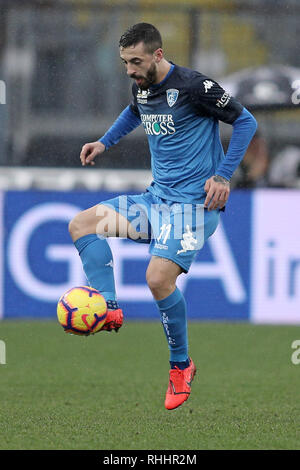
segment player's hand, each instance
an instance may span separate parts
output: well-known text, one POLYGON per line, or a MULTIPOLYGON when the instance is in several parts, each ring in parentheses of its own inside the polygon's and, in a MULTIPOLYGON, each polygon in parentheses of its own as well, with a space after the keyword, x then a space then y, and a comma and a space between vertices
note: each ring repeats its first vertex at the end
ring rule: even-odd
POLYGON ((80 158, 82 166, 91 165, 95 165, 95 161, 94 160, 96 156, 97 156, 105 151, 105 145, 98 141, 90 143, 83 145, 80 155, 80 158))
POLYGON ((222 209, 225 205, 228 199, 230 192, 230 182, 224 178, 218 175, 214 175, 206 181, 204 189, 207 195, 203 206, 209 210, 222 209))

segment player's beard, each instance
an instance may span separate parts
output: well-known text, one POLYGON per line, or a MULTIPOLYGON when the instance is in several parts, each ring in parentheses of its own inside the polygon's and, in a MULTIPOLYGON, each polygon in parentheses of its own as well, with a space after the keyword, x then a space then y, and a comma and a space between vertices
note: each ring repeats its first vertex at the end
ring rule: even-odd
POLYGON ((146 75, 146 77, 140 76, 135 76, 131 78, 137 79, 141 78, 142 79, 141 83, 138 84, 138 87, 143 90, 147 90, 148 89, 150 85, 155 83, 157 78, 157 72, 156 67, 154 62, 153 62, 148 71, 146 75))

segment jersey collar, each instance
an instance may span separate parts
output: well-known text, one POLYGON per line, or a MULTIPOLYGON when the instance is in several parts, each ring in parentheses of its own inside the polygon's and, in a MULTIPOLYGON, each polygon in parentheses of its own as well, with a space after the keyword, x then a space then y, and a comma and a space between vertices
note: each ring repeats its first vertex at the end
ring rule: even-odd
POLYGON ((152 89, 156 89, 164 84, 168 79, 172 73, 174 69, 175 65, 171 62, 170 61, 171 65, 170 69, 165 77, 160 83, 156 84, 153 84, 148 88, 152 89))

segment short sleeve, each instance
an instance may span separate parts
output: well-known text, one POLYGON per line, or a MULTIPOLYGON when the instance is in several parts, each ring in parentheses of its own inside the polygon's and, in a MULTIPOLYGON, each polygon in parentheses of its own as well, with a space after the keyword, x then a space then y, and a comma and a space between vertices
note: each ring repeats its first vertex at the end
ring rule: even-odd
POLYGON ((197 111, 206 116, 213 117, 228 124, 232 124, 240 115, 244 107, 228 93, 215 81, 201 74, 196 74, 191 81, 188 90, 191 101, 193 105, 197 110, 197 111))

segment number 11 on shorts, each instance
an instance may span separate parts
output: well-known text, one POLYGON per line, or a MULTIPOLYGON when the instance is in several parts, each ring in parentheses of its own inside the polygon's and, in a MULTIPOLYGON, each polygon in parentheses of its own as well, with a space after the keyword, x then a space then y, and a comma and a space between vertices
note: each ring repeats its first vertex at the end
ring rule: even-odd
POLYGON ((160 234, 157 240, 158 241, 160 241, 162 238, 162 243, 165 244, 170 234, 171 229, 172 225, 170 224, 164 224, 161 226, 160 233, 160 234))

